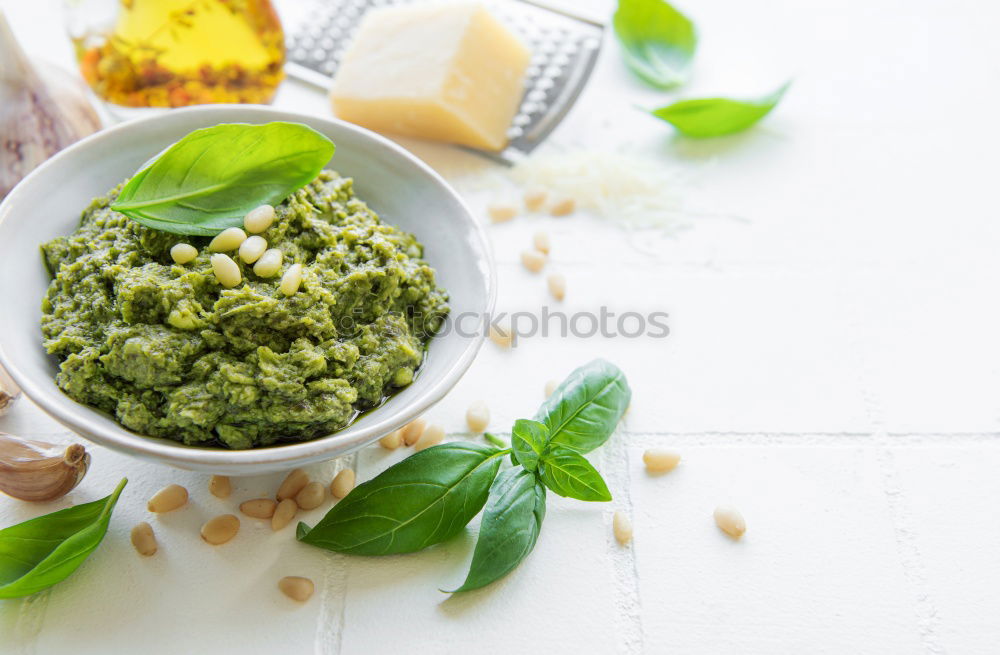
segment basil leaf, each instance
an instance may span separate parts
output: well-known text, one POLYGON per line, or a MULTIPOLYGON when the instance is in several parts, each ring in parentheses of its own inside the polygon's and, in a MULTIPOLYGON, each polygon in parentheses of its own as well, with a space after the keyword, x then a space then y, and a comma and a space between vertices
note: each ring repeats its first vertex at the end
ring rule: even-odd
POLYGON ((31 595, 59 583, 73 573, 98 546, 106 534, 112 512, 127 481, 123 479, 112 494, 103 499, 61 510, 0 530, 0 598, 13 598, 31 595))
POLYGON ((612 501, 612 496, 599 472, 581 454, 566 448, 554 447, 541 460, 539 468, 540 477, 548 488, 559 495, 584 501, 612 501))
POLYGON ((679 85, 686 81, 697 44, 697 36, 692 22, 664 0, 619 0, 618 7, 613 19, 614 29, 623 50, 626 63, 634 73, 651 85, 663 89, 668 89, 679 85))
POLYGON ((724 98, 710 98, 683 100, 652 111, 653 115, 671 124, 682 134, 690 137, 703 138, 721 136, 742 131, 754 125, 771 111, 779 102, 791 83, 787 83, 775 92, 759 100, 736 100, 724 98))
POLYGON ((464 583, 451 593, 474 590, 496 581, 510 572, 531 552, 537 540, 545 513, 546 492, 544 487, 533 474, 521 468, 510 468, 501 473, 491 488, 469 572, 464 583))
POLYGON ((543 424, 532 420, 518 419, 513 426, 511 440, 512 456, 517 464, 519 464, 529 471, 536 471, 538 459, 543 452, 548 441, 548 428, 543 424))
POLYGON ((357 487, 333 507, 312 530, 300 523, 297 532, 299 541, 332 551, 371 556, 413 552, 455 536, 482 509, 506 451, 475 443, 455 442, 432 447, 411 456, 357 487))
POLYGON ((135 174, 123 188, 111 208, 150 228, 177 234, 212 236, 228 227, 241 226, 246 213, 262 204, 276 205, 317 176, 333 155, 335 146, 327 137, 305 125, 285 122, 272 122, 265 124, 223 124, 193 131, 170 147, 135 174))
POLYGON ((631 398, 631 392, 624 375, 617 367, 607 361, 597 359, 575 370, 553 393, 541 406, 535 418, 548 428, 550 446, 560 445, 582 453, 590 452, 604 443, 611 435, 628 406, 631 398))

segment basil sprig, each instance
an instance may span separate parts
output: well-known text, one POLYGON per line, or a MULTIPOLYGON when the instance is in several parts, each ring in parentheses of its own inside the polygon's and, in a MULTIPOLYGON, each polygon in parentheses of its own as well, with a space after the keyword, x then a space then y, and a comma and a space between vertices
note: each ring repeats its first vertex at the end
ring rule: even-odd
POLYGON ((622 47, 626 63, 633 72, 649 84, 662 89, 669 89, 686 82, 697 45, 697 36, 693 23, 685 16, 664 0, 620 0, 613 18, 614 30, 622 47))
POLYGON ((99 545, 106 534, 112 512, 127 481, 123 479, 112 494, 103 499, 61 510, 0 530, 0 598, 13 598, 27 596, 49 588, 70 576, 99 545))
POLYGON ((777 90, 763 98, 752 100, 738 100, 720 97, 682 100, 667 106, 651 111, 653 115, 671 124, 683 135, 698 138, 717 137, 742 131, 754 125, 774 109, 784 95, 790 84, 786 83, 777 90))
POLYGON ((275 205, 314 179, 330 160, 335 150, 333 143, 324 135, 303 124, 284 122, 273 122, 264 124, 222 124, 194 131, 172 145, 134 175, 122 189, 111 208, 148 227, 175 234, 213 236, 227 228, 241 226, 246 213, 263 204, 275 205))
POLYGON ((372 556, 414 552, 448 539, 459 532, 486 506, 467 579, 455 592, 480 588, 510 573, 534 549, 545 513, 546 488, 561 496, 587 501, 609 501, 613 498, 603 478, 583 455, 608 440, 628 406, 632 394, 621 370, 606 361, 596 360, 575 370, 542 406, 534 420, 520 419, 513 425, 510 449, 501 447, 502 440, 488 434, 495 446, 457 441, 429 448, 413 455, 352 490, 312 529, 300 522, 297 534, 299 540, 331 551, 372 556), (501 471, 501 463, 509 453, 513 467, 501 471))

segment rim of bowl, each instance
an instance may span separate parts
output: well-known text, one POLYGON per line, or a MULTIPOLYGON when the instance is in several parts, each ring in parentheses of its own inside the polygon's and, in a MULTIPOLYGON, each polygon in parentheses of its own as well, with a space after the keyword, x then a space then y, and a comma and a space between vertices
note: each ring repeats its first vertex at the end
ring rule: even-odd
MULTIPOLYGON (((92 407, 75 402, 68 411, 53 400, 56 393, 68 399, 61 391, 44 388, 12 363, 0 342, 0 363, 28 397, 47 413, 72 431, 89 440, 116 450, 177 465, 199 467, 220 466, 296 464, 323 460, 329 451, 339 451, 328 458, 343 456, 368 444, 418 417, 445 396, 468 370, 485 341, 485 334, 479 329, 447 371, 400 411, 395 420, 383 419, 353 433, 350 425, 339 431, 307 441, 243 450, 197 447, 131 432, 121 425, 109 430, 93 419, 98 413, 92 407)), ((425 174, 458 204, 478 241, 487 265, 485 280, 487 291, 486 315, 493 314, 496 298, 496 272, 493 251, 484 226, 478 221, 462 198, 440 174, 400 145, 372 131, 336 118, 311 115, 259 105, 205 105, 171 110, 165 113, 132 120, 100 130, 58 152, 29 173, 0 203, 0 222, 6 206, 16 202, 25 183, 44 174, 56 161, 70 156, 96 142, 122 132, 142 131, 147 124, 167 120, 173 116, 196 114, 230 116, 230 120, 252 117, 301 122, 317 121, 329 123, 370 141, 412 164, 425 174)))

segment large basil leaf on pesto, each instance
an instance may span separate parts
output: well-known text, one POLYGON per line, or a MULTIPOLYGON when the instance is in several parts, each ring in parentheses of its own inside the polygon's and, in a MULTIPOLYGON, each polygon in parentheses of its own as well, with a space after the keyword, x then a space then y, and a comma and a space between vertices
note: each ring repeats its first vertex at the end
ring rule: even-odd
POLYGON ((603 478, 584 456, 577 452, 563 447, 554 447, 539 462, 539 472, 542 482, 551 490, 561 496, 584 501, 595 501, 604 502, 613 500, 611 494, 603 478))
POLYGON ((653 115, 671 124, 683 135, 698 138, 716 137, 735 133, 751 127, 773 110, 780 101, 791 83, 787 83, 776 91, 758 100, 735 100, 721 97, 683 100, 652 111, 653 115))
POLYGON ((482 509, 506 451, 476 443, 456 442, 432 447, 414 454, 354 489, 333 507, 312 530, 300 522, 297 534, 299 541, 332 551, 371 556, 414 552, 445 540, 459 533, 482 509))
POLYGON ((587 453, 602 445, 611 435, 628 406, 631 398, 631 392, 624 374, 614 365, 599 358, 577 369, 559 386, 540 408, 534 418, 548 427, 550 447, 562 446, 581 453, 587 453))
POLYGON ((273 122, 257 125, 236 123, 219 125, 194 131, 175 143, 135 174, 122 189, 111 208, 150 228, 177 234, 212 236, 228 227, 241 226, 245 213, 262 204, 276 205, 317 176, 333 155, 335 146, 327 137, 303 124, 284 122, 273 122))
POLYGON ((520 467, 514 467, 501 473, 493 484, 482 520, 470 570, 464 583, 453 592, 462 592, 477 589, 495 581, 512 571, 531 551, 536 543, 545 514, 546 491, 536 476, 520 467))
POLYGON ((615 32, 622 47, 626 63, 633 72, 649 84, 662 89, 670 89, 686 81, 697 44, 697 37, 694 26, 690 20, 664 0, 619 0, 618 7, 613 19, 615 32))
POLYGON ((27 596, 49 588, 70 576, 101 543, 107 531, 112 512, 127 481, 123 479, 113 493, 104 499, 64 509, 0 530, 0 598, 11 598, 27 596))

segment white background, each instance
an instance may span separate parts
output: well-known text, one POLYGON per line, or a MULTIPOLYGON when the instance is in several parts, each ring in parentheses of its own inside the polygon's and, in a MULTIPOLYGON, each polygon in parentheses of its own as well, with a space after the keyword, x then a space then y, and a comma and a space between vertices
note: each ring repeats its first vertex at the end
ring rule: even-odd
MULTIPOLYGON (((437 590, 461 581, 475 542, 471 534, 417 555, 375 559, 348 558, 312 549, 249 519, 234 542, 214 549, 197 538, 200 523, 243 499, 271 494, 281 476, 239 479, 229 504, 207 494, 205 477, 150 465, 93 447, 93 468, 81 487, 51 506, 30 506, 0 497, 0 526, 106 495, 123 474, 131 478, 103 546, 66 582, 31 599, 0 601, 0 651, 14 653, 398 653, 535 652, 558 653, 988 653, 1000 644, 1000 448, 1000 383, 995 152, 1000 144, 1000 42, 996 37, 1000 4, 971 0, 706 0, 684 4, 703 35, 693 82, 684 94, 764 94, 792 76, 796 82, 778 109, 758 127, 739 136, 702 142, 675 139, 670 128, 634 109, 668 102, 629 76, 610 37, 589 90, 553 140, 565 146, 642 149, 685 177, 676 191, 692 209, 692 229, 644 254, 633 246, 636 239, 606 219, 525 217, 490 229, 501 268, 499 310, 535 310, 548 301, 543 279, 520 268, 518 255, 538 228, 552 233, 552 268, 568 276, 567 310, 669 310, 672 334, 667 340, 530 338, 510 353, 488 346, 452 394, 428 415, 461 439, 468 403, 486 398, 498 432, 536 409, 544 383, 599 355, 623 367, 636 393, 622 430, 594 458, 616 497, 611 506, 552 500, 537 549, 517 571, 495 586, 449 600, 437 590), (193 501, 184 511, 151 519, 143 507, 153 491, 172 481, 187 485, 193 501), (648 446, 670 446, 685 456, 678 470, 656 479, 643 471, 640 454, 648 446), (710 513, 724 501, 741 508, 750 529, 735 543, 716 530, 710 513), (276 579, 294 573, 317 581, 317 596, 301 607, 277 593, 276 579), (130 527, 150 519, 161 544, 157 556, 142 560, 127 542, 130 527), (634 546, 621 548, 610 535, 614 509, 629 513, 635 525, 634 546)), ((68 64, 71 56, 52 0, 4 1, 15 30, 33 56, 68 64)), ((71 438, 25 401, 0 422, 2 431, 57 440, 71 438)), ((451 178, 456 171, 489 173, 493 167, 447 147, 416 145, 415 151, 451 178)), ((355 458, 311 470, 326 481, 339 466, 354 466, 364 480, 400 456, 372 447, 355 458)), ((277 105, 327 115, 323 96, 287 83, 277 105)), ((467 193, 480 209, 492 191, 467 193)), ((611 2, 587 2, 608 16, 611 2)), ((291 0, 279 6, 288 18, 297 10, 291 0)), ((329 505, 304 517, 313 523, 329 505)))

